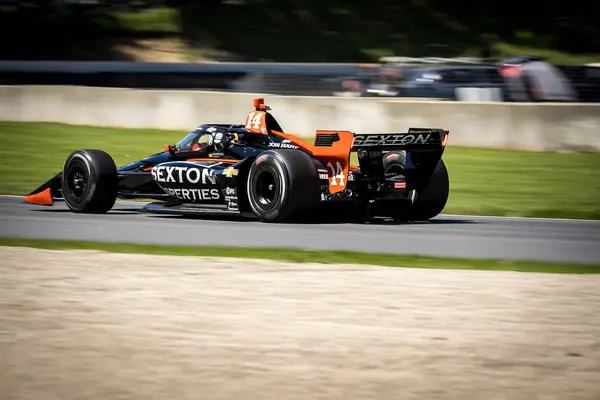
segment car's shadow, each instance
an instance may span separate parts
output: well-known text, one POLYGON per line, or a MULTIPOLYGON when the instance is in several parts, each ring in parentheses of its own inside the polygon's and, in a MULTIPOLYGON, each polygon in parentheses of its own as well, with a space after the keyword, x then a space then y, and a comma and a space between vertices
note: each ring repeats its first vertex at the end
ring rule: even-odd
MULTIPOLYGON (((289 225, 331 225, 335 224, 340 225, 369 225, 382 226, 405 225, 409 226, 420 225, 447 225, 470 224, 476 224, 477 221, 466 218, 446 218, 442 215, 433 219, 425 221, 398 221, 393 219, 383 218, 373 218, 360 221, 355 221, 347 219, 333 218, 325 218, 317 220, 305 221, 307 220, 285 222, 289 225)), ((258 222, 259 220, 255 218, 249 218, 240 216, 224 215, 226 216, 205 215, 193 216, 157 214, 146 214, 151 218, 175 220, 194 220, 224 222, 258 222)))
MULTIPOLYGON (((396 220, 389 218, 371 218, 360 221, 356 221, 351 219, 346 216, 327 216, 293 221, 291 221, 287 224, 298 225, 314 225, 333 224, 389 226, 394 225, 447 225, 470 224, 477 224, 476 220, 467 218, 447 217, 442 215, 427 221, 408 221, 396 220)), ((206 214, 190 215, 158 214, 145 212, 140 208, 127 208, 123 207, 110 210, 105 216, 142 215, 149 218, 158 219, 181 220, 196 220, 222 222, 256 222, 260 220, 238 215, 210 215, 206 214)), ((36 208, 31 211, 46 213, 73 213, 69 208, 59 208, 49 207, 47 208, 36 208)))
POLYGON ((397 221, 389 219, 375 219, 357 223, 358 224, 385 225, 445 225, 468 224, 474 224, 478 222, 474 220, 465 219, 449 218, 445 218, 442 216, 430 220, 422 221, 397 221))
MULTIPOLYGON (((142 210, 138 209, 114 209, 103 215, 111 216, 109 215, 131 215, 144 214, 142 210)), ((56 213, 77 214, 69 209, 59 208, 55 208, 49 207, 51 208, 35 208, 30 211, 36 212, 47 213, 56 213)), ((89 214, 79 214, 82 215, 91 215, 89 214)), ((100 215, 98 214, 91 214, 94 215, 100 215)))

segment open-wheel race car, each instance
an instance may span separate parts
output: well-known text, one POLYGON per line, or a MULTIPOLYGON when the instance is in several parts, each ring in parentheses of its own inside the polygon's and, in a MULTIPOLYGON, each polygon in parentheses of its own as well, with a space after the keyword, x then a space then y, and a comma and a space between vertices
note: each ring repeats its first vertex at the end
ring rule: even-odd
POLYGON ((202 124, 174 145, 166 145, 163 151, 118 168, 109 154, 100 150, 77 150, 67 157, 62 171, 25 197, 28 203, 50 205, 62 199, 72 211, 80 213, 106 213, 114 206, 116 199, 146 199, 150 201, 142 209, 147 212, 184 215, 237 214, 270 222, 292 221, 314 216, 329 215, 336 210, 356 221, 376 217, 386 217, 398 220, 415 221, 431 219, 444 209, 449 193, 449 177, 442 158, 449 132, 443 129, 411 128, 405 133, 357 133, 341 130, 317 130, 313 144, 284 132, 262 99, 254 99, 254 109, 247 116, 244 124, 202 124), (357 153, 357 166, 351 163, 352 153, 357 153))

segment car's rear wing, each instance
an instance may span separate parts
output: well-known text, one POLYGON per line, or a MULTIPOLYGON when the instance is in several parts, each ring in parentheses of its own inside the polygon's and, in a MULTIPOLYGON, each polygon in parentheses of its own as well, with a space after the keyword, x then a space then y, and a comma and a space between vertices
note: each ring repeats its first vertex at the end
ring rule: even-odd
POLYGON ((354 134, 354 139, 352 147, 352 151, 356 151, 360 149, 379 150, 436 150, 445 147, 448 137, 449 131, 441 129, 419 128, 411 128, 405 133, 380 133, 354 134))
POLYGON ((314 145, 300 146, 315 156, 328 169, 331 193, 338 193, 346 188, 350 164, 351 152, 357 152, 361 171, 366 172, 374 176, 383 176, 382 153, 386 151, 403 150, 422 153, 430 153, 426 156, 436 162, 441 157, 447 142, 449 131, 441 129, 417 128, 411 128, 405 133, 382 133, 358 134, 348 131, 320 130, 316 131, 314 145))

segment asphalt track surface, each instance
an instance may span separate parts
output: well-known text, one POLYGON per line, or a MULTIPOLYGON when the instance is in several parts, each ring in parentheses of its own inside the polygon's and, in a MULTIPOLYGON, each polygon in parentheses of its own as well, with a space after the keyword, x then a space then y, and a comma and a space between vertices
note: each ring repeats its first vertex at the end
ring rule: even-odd
POLYGON ((25 203, 20 197, 0 197, 0 237, 39 239, 59 239, 150 244, 219 246, 223 245, 298 248, 318 250, 344 250, 396 254, 411 254, 448 257, 546 261, 574 263, 600 263, 600 221, 462 216, 441 215, 427 223, 396 223, 382 222, 364 224, 342 223, 314 224, 270 224, 248 220, 241 221, 229 218, 192 219, 142 213, 144 203, 119 201, 111 212, 103 215, 74 214, 61 201, 53 206, 35 206, 25 203))

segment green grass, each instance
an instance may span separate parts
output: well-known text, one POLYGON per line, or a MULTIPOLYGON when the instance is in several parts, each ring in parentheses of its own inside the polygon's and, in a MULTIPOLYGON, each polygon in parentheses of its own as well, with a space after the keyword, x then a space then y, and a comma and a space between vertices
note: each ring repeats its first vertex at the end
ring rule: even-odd
POLYGON ((331 264, 355 264, 397 267, 440 269, 480 270, 512 271, 546 273, 593 274, 600 273, 600 265, 582 264, 549 263, 497 260, 467 259, 440 258, 409 255, 393 255, 338 251, 312 251, 297 249, 228 247, 182 246, 168 246, 144 245, 121 243, 106 243, 75 241, 18 239, 12 238, 0 238, 0 246, 28 247, 45 249, 62 250, 78 249, 83 250, 99 250, 117 253, 134 253, 160 255, 223 257, 265 259, 303 263, 307 262, 331 264))
POLYGON ((70 152, 84 148, 97 148, 108 152, 114 159, 117 166, 123 165, 154 153, 161 152, 165 144, 174 144, 182 138, 185 132, 179 131, 165 131, 141 129, 115 129, 96 127, 46 123, 20 123, 0 122, 0 141, 3 145, 0 149, 0 172, 6 177, 0 183, 0 194, 25 195, 62 170, 64 161, 70 152))
POLYGON ((600 154, 591 154, 571 153, 567 154, 464 148, 453 147, 449 145, 444 157, 450 176, 451 193, 445 213, 559 218, 600 219, 600 154))
MULTIPOLYGON (((450 174, 451 190, 445 213, 512 216, 600 219, 600 154, 566 154, 463 148, 450 145, 447 149, 444 158, 450 174)), ((164 144, 177 142, 186 132, 133 129, 119 129, 44 123, 24 123, 0 122, 0 172, 3 178, 0 182, 0 193, 20 195, 27 194, 61 170, 66 156, 72 151, 82 148, 98 148, 106 151, 113 156, 117 165, 123 165, 147 155, 161 151, 164 144)))

